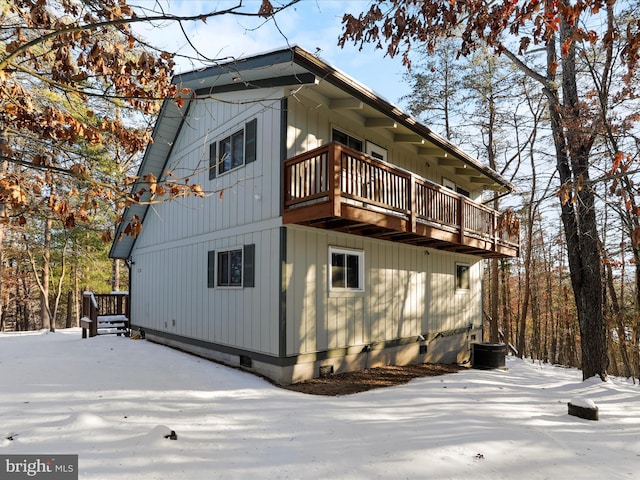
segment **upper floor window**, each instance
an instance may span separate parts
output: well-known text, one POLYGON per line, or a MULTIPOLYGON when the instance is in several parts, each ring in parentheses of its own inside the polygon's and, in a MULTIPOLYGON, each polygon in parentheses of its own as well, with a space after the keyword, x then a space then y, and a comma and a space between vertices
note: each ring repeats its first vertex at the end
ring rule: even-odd
POLYGON ((387 150, 372 142, 368 141, 366 143, 366 151, 365 153, 375 159, 386 161, 387 159, 387 150))
POLYGON ((470 192, 467 190, 461 187, 451 180, 447 179, 446 177, 442 177, 442 185, 447 188, 457 193, 466 197, 470 198, 470 192))
POLYGON ((442 185, 446 188, 453 191, 456 191, 456 183, 451 180, 445 177, 442 177, 442 185))
POLYGON ((249 122, 241 129, 226 137, 216 142, 210 143, 209 162, 209 178, 212 179, 219 175, 255 161, 257 152, 257 119, 254 119, 249 122))
POLYGON ((332 140, 340 143, 354 150, 361 152, 363 151, 363 144, 362 140, 356 138, 342 131, 338 130, 334 128, 332 131, 332 140))
POLYGON ((218 173, 220 174, 240 166, 244 164, 244 129, 243 129, 224 139, 219 142, 220 156, 218 166, 218 173))
POLYGON ((456 188, 456 192, 461 195, 466 196, 464 197, 470 198, 470 192, 467 190, 461 187, 457 186, 456 188))

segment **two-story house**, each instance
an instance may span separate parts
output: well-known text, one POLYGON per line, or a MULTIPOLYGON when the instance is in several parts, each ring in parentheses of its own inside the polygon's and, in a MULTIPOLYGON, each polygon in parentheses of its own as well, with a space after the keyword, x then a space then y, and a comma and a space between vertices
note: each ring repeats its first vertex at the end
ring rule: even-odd
POLYGON ((361 84, 300 47, 291 47, 176 76, 173 82, 190 91, 181 105, 170 99, 164 103, 134 189, 146 188, 142 178, 150 172, 159 178, 188 176, 208 194, 154 204, 131 205, 125 212, 119 234, 134 217, 142 222, 142 231, 137 237, 117 235, 110 256, 129 260, 132 328, 143 329, 148 339, 251 370, 285 384, 320 375, 378 365, 436 362, 453 363, 468 360, 471 342, 481 340, 483 262, 485 258, 518 256, 519 240, 511 216, 499 214, 481 203, 483 190, 509 193, 512 184, 361 84))

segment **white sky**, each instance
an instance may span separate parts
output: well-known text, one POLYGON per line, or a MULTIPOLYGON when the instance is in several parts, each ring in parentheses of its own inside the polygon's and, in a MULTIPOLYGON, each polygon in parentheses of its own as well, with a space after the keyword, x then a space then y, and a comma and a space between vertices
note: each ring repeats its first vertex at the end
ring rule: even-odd
MULTIPOLYGON (((277 27, 272 21, 266 22, 262 19, 227 15, 210 18, 206 23, 198 21, 185 24, 190 40, 204 55, 218 59, 231 56, 238 57, 250 56, 295 44, 313 53, 317 50, 319 56, 333 66, 346 73, 392 102, 400 104, 399 98, 409 92, 408 88, 402 84, 402 75, 405 71, 400 58, 384 57, 384 52, 370 47, 360 53, 356 47, 350 45, 342 49, 336 44, 342 29, 341 20, 346 10, 355 13, 365 10, 369 2, 361 0, 304 0, 276 16, 277 27)), ((153 27, 137 27, 139 31, 152 45, 191 56, 193 52, 176 23, 153 27)), ((167 12, 180 15, 190 15, 227 8, 238 4, 239 0, 202 1, 198 0, 161 0, 160 4, 167 12)), ((178 61, 177 73, 193 70, 202 66, 183 59, 178 61)), ((243 0, 243 11, 257 12, 261 4, 261 0, 243 0)), ((151 8, 157 3, 150 0, 131 0, 133 5, 151 8)), ((275 7, 279 0, 272 0, 275 7)))

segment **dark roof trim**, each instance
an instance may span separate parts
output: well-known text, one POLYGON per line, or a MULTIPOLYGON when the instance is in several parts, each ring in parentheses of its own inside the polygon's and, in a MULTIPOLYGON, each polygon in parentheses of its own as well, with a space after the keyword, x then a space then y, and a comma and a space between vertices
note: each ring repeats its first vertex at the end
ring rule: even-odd
POLYGON ((226 84, 199 89, 195 91, 196 97, 202 97, 215 94, 252 89, 269 88, 305 84, 313 84, 316 80, 316 75, 309 73, 306 74, 292 75, 262 79, 249 82, 241 82, 230 84, 226 84))
MULTIPOLYGON (((120 239, 123 231, 131 220, 134 214, 138 214, 141 223, 144 223, 149 207, 149 205, 139 203, 126 208, 123 213, 122 220, 118 225, 114 239, 109 254, 109 258, 113 258, 128 259, 138 237, 131 237, 120 239), (132 213, 132 207, 141 212, 139 213, 132 213), (125 250, 125 252, 119 253, 120 248, 125 250)), ((157 132, 160 128, 161 120, 164 116, 170 102, 175 100, 167 98, 163 102, 160 112, 152 133, 152 138, 155 138, 157 132)), ((141 177, 152 170, 145 168, 147 161, 154 143, 150 143, 147 147, 145 153, 138 169, 137 176, 141 177)), ((192 104, 191 98, 185 99, 186 107, 182 116, 178 127, 175 132, 174 139, 178 136, 185 122, 192 104)), ((156 168, 153 172, 156 177, 160 178, 166 167, 168 161, 171 156, 175 143, 173 141, 165 157, 161 168, 156 168)), ((140 187, 140 178, 134 182, 131 191, 132 193, 138 191, 140 187)))
POLYGON ((233 60, 228 62, 203 69, 176 75, 173 79, 172 83, 177 84, 189 83, 203 79, 216 77, 225 74, 231 74, 243 71, 265 67, 280 63, 288 63, 293 61, 294 47, 261 54, 255 56, 233 60))

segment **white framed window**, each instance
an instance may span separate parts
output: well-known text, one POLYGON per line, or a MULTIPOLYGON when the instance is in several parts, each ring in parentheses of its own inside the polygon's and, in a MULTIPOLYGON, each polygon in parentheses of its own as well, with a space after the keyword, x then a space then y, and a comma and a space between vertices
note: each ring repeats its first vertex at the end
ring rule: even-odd
POLYGON ((233 249, 235 250, 217 251, 217 262, 216 285, 222 287, 238 287, 242 286, 242 271, 243 261, 242 249, 233 249))
POLYGON ((456 183, 451 180, 445 177, 442 177, 442 184, 444 187, 449 189, 455 192, 456 190, 456 183))
POLYGON ((217 250, 212 250, 208 252, 207 266, 207 284, 208 288, 222 287, 226 288, 255 287, 255 244, 248 244, 241 247, 217 250))
POLYGON ((366 148, 365 153, 373 158, 384 161, 387 161, 387 156, 388 154, 386 149, 372 142, 367 140, 366 143, 366 148))
POLYGON ((218 167, 218 174, 221 174, 238 167, 244 164, 244 129, 243 129, 223 139, 219 143, 219 149, 220 153, 218 167))
POLYGON ((336 247, 329 247, 329 291, 364 291, 364 251, 347 249, 336 247))
POLYGON ((470 289, 470 265, 461 263, 456 263, 456 291, 466 291, 470 289))
POLYGON ((211 143, 209 147, 209 179, 211 180, 222 174, 248 164, 256 161, 257 157, 257 119, 253 119, 247 123, 240 129, 228 136, 216 142, 211 143))

